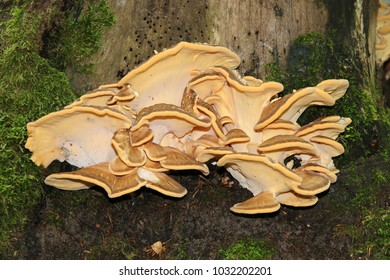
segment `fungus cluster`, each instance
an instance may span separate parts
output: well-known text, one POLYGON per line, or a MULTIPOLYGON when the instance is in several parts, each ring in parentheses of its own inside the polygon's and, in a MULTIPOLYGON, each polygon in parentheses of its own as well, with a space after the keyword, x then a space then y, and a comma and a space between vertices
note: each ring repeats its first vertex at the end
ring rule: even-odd
POLYGON ((298 90, 282 97, 277 97, 284 87, 278 82, 264 82, 253 77, 240 77, 236 70, 241 60, 235 53, 223 47, 182 42, 155 55, 143 64, 130 72, 117 83, 101 86, 97 89, 84 95, 61 111, 55 112, 27 125, 29 135, 26 146, 32 153, 31 159, 37 164, 46 167, 54 160, 65 161, 77 167, 77 171, 55 173, 48 176, 44 183, 65 190, 79 190, 96 185, 105 189, 109 197, 117 197, 147 187, 168 196, 181 197, 188 193, 185 188, 166 174, 171 170, 197 170, 206 175, 210 172, 206 163, 215 163, 219 166, 224 166, 239 183, 253 193, 254 197, 231 207, 232 212, 248 214, 265 213, 277 211, 281 204, 298 207, 314 205, 317 201, 317 194, 324 191, 336 181, 339 170, 335 167, 332 158, 344 153, 343 146, 335 140, 351 121, 348 117, 331 116, 319 119, 302 126, 297 123, 299 116, 310 106, 332 106, 346 91, 349 84, 347 80, 326 80, 317 85, 298 90))
POLYGON ((390 6, 384 2, 381 1, 379 4, 378 14, 377 15, 376 38, 376 46, 375 44, 376 52, 376 59, 378 64, 382 66, 390 59, 390 46, 389 42, 390 38, 390 6))

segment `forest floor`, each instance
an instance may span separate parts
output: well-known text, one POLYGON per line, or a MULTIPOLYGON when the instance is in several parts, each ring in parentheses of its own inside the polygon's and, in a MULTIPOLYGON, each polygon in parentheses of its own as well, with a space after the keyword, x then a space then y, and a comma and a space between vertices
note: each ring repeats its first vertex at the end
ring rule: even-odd
MULTIPOLYGON (((361 241, 353 232, 362 225, 362 212, 351 204, 365 186, 354 186, 350 179, 357 174, 369 182, 374 179, 372 173, 373 167, 388 172, 389 163, 374 157, 361 162, 342 167, 338 180, 328 191, 320 195, 319 202, 314 207, 300 209, 283 206, 278 212, 265 215, 244 216, 232 213, 228 208, 252 196, 248 191, 241 188, 225 170, 211 166, 210 176, 205 177, 197 173, 179 173, 171 175, 188 189, 188 193, 183 199, 171 199, 144 188, 132 194, 116 199, 109 199, 101 188, 71 192, 47 187, 41 204, 32 212, 30 221, 27 225, 26 234, 16 242, 15 257, 21 259, 217 259, 226 258, 223 251, 235 244, 249 240, 259 240, 271 248, 272 253, 268 257, 272 259, 371 259, 373 253, 370 248, 365 252, 356 253, 356 249, 361 241), (164 246, 164 250, 159 254, 154 254, 149 246, 160 240, 164 246), (227 178, 233 182, 232 187, 225 183, 227 178)), ((372 211, 376 208, 389 209, 389 182, 384 182, 375 197, 375 202, 370 206, 372 211)), ((245 252, 241 253, 241 258, 245 258, 245 252)))

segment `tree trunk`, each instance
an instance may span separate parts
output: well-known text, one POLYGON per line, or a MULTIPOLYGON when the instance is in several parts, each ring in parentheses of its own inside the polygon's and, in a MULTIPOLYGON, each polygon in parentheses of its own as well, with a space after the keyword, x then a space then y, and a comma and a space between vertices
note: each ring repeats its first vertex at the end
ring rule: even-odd
POLYGON ((114 82, 152 55, 154 50, 160 51, 181 41, 198 42, 221 45, 229 48, 239 54, 242 60, 239 70, 244 75, 250 75, 264 79, 264 65, 273 62, 285 68, 292 41, 300 35, 312 32, 324 33, 333 31, 339 39, 338 43, 345 47, 354 47, 369 75, 374 75, 374 43, 376 14, 378 2, 369 0, 349 0, 345 1, 331 0, 316 1, 300 0, 280 0, 258 1, 253 0, 235 1, 224 0, 192 1, 147 1, 125 0, 117 1, 111 0, 110 5, 116 16, 116 25, 105 33, 103 50, 92 59, 97 64, 95 76, 91 78, 80 75, 75 76, 73 84, 77 89, 93 88, 101 84, 114 82))

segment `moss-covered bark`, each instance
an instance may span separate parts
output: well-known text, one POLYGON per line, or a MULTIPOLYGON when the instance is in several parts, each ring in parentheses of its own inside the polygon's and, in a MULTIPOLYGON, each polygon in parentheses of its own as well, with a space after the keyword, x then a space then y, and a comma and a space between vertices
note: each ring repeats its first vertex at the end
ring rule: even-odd
POLYGON ((77 25, 72 13, 67 13, 63 5, 67 1, 52 1, 49 6, 47 1, 18 1, 12 3, 6 2, 2 3, 0 37, 0 138, 0 162, 3 167, 0 172, 0 257, 10 257, 14 253, 11 244, 23 236, 23 229, 29 215, 42 200, 43 193, 42 184, 42 169, 34 165, 29 159, 30 153, 25 150, 24 145, 27 138, 26 124, 44 115, 57 110, 73 101, 77 97, 64 70, 71 69, 75 71, 82 67, 84 60, 90 56, 98 50, 103 28, 109 21, 105 1, 92 1, 87 9, 81 11, 80 16, 84 25, 77 25), (57 26, 61 26, 60 33, 54 32, 53 40, 47 46, 46 35, 57 26), (99 12, 105 16, 105 22, 100 23, 99 12), (59 65, 59 60, 66 64, 59 65))

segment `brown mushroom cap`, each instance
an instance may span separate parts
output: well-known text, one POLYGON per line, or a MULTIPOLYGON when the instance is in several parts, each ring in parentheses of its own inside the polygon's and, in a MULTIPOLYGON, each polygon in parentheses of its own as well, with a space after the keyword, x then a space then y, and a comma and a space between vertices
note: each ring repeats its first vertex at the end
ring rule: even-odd
POLYGON ((320 119, 312 122, 306 125, 301 127, 294 135, 306 140, 310 142, 316 146, 317 154, 318 158, 317 163, 333 171, 337 170, 336 169, 333 162, 332 157, 337 156, 343 153, 344 149, 341 144, 333 140, 337 138, 340 133, 344 132, 346 126, 351 123, 351 119, 347 118, 343 118, 336 116, 332 116, 326 118, 320 119))
POLYGON ((149 142, 145 144, 142 147, 148 158, 152 161, 156 161, 157 162, 166 159, 168 155, 166 149, 160 145, 156 144, 152 142, 149 142))
MULTIPOLYGON (((246 110, 246 119, 253 117, 258 118, 262 109, 272 96, 283 90, 283 86, 279 83, 273 82, 263 83, 259 80, 253 78, 245 77, 247 79, 242 79, 234 72, 224 67, 212 67, 201 72, 190 81, 188 88, 194 91, 206 102, 214 106, 218 114, 219 119, 228 117, 235 122, 240 122, 242 112, 235 112, 235 110, 246 110)), ((239 125, 235 128, 240 128, 249 133, 239 125)), ((252 126, 250 130, 254 130, 252 126)), ((253 123, 257 121, 256 119, 253 123)))
POLYGON ((165 195, 176 197, 183 197, 188 191, 178 183, 165 174, 157 172, 153 172, 144 168, 135 168, 128 174, 121 176, 117 176, 109 172, 108 163, 99 163, 99 164, 83 168, 72 172, 56 173, 52 174, 46 178, 45 183, 60 189, 69 190, 76 190, 88 188, 95 185, 104 188, 110 198, 114 198, 133 192, 144 186, 155 190, 165 195))
POLYGON ((200 162, 207 162, 199 159, 198 156, 201 151, 201 150, 205 149, 209 147, 223 147, 223 143, 222 142, 216 135, 212 134, 204 134, 210 131, 205 132, 198 130, 194 130, 193 132, 192 130, 190 137, 186 137, 188 138, 182 140, 183 142, 181 148, 179 148, 179 145, 175 146, 176 145, 172 145, 172 147, 176 147, 192 157, 193 158, 200 162))
POLYGON ((234 152, 232 148, 228 147, 209 147, 207 148, 199 146, 197 147, 199 148, 195 149, 194 156, 197 161, 202 162, 207 162, 212 159, 218 158, 227 154, 230 154, 234 152))
POLYGON ((253 214, 270 213, 279 210, 280 205, 275 199, 274 193, 269 192, 265 191, 241 203, 236 204, 229 209, 233 212, 241 214, 253 214))
POLYGON ((293 171, 302 178, 302 183, 299 185, 294 185, 292 186, 292 190, 298 194, 308 196, 315 195, 324 191, 328 189, 330 185, 330 180, 324 176, 321 175, 316 172, 308 170, 301 168, 297 169, 293 171))
POLYGON ((304 154, 315 155, 316 151, 315 147, 307 141, 299 137, 292 135, 277 135, 265 141, 258 146, 257 149, 260 154, 265 155, 273 160, 273 161, 282 163, 288 157, 295 154, 304 154))
POLYGON ((187 191, 184 187, 164 173, 157 172, 153 172, 147 169, 143 168, 138 168, 137 173, 140 178, 145 180, 146 182, 145 186, 149 188, 159 192, 165 195, 173 197, 182 197, 186 195, 187 191))
POLYGON ((124 76, 115 86, 119 87, 129 83, 133 90, 138 93, 129 105, 134 111, 138 111, 145 107, 160 103, 165 103, 179 106, 181 101, 182 94, 188 83, 192 77, 192 71, 195 69, 203 69, 214 66, 223 66, 233 69, 237 67, 240 63, 240 58, 234 53, 227 48, 202 44, 193 44, 185 42, 181 42, 173 47, 160 52, 152 57, 144 63, 124 76))
POLYGON ((274 193, 279 193, 289 191, 294 187, 300 184, 302 180, 302 178, 279 163, 275 163, 265 156, 251 154, 237 153, 231 153, 233 154, 228 154, 219 159, 217 163, 218 166, 225 166, 231 169, 228 171, 238 180, 243 187, 247 188, 255 195, 256 195, 264 191, 268 191, 274 193))
POLYGON ((321 136, 315 136, 309 139, 311 140, 309 141, 320 147, 321 151, 322 150, 331 157, 336 157, 344 153, 344 149, 343 145, 336 141, 331 138, 325 136, 319 135, 321 136))
POLYGON ((236 143, 249 142, 250 140, 249 136, 242 130, 240 129, 232 129, 230 130, 229 130, 225 137, 226 137, 225 141, 224 142, 225 145, 229 145, 233 143, 236 143))
POLYGON ((296 151, 296 150, 304 152, 315 152, 315 149, 313 145, 307 141, 301 138, 294 135, 277 135, 265 141, 258 146, 258 151, 261 153, 268 153, 278 151, 296 151))
POLYGON ((306 164, 301 166, 301 169, 309 171, 313 171, 318 173, 328 178, 331 183, 335 183, 337 180, 336 172, 337 174, 337 172, 329 170, 329 169, 321 165, 313 163, 306 163, 306 164))
POLYGON ((111 105, 116 103, 119 102, 128 102, 132 100, 136 97, 136 93, 132 90, 131 85, 127 84, 123 84, 125 85, 118 87, 118 88, 114 96, 108 101, 107 100, 107 105, 111 105))
POLYGON ((324 91, 319 89, 315 87, 308 87, 287 95, 275 100, 268 105, 263 112, 255 127, 256 132, 261 130, 271 123, 277 120, 277 119, 288 120, 292 122, 296 122, 300 115, 304 112, 306 108, 312 105, 320 105, 331 106, 335 104, 335 99, 330 95, 324 91))
POLYGON ((77 190, 91 187, 95 185, 102 187, 108 194, 108 196, 112 198, 121 196, 135 191, 144 186, 146 182, 138 177, 136 169, 124 176, 117 176, 111 173, 108 168, 108 163, 100 163, 95 165, 89 166, 72 172, 56 173, 49 175, 45 180, 45 184, 64 190, 77 190))
POLYGON ((114 175, 121 176, 126 175, 132 172, 133 172, 136 167, 131 167, 126 164, 121 160, 119 156, 115 156, 108 164, 108 170, 114 175))
POLYGON ((146 126, 142 126, 136 130, 131 130, 130 132, 130 129, 127 130, 129 135, 129 142, 130 142, 132 146, 140 146, 149 142, 153 139, 153 131, 146 126))
MULTIPOLYGON (((115 133, 112 139, 112 144, 118 156, 123 163, 130 167, 136 167, 143 166, 146 162, 147 158, 142 148, 137 146, 132 145, 131 136, 131 131, 128 129, 118 129, 115 133)), ((153 134, 152 135, 153 138, 153 134)))
POLYGON ((170 170, 161 166, 160 162, 159 162, 148 160, 142 168, 149 170, 153 172, 157 172, 161 173, 162 172, 166 172, 170 170))
POLYGON ((132 132, 147 124, 154 134, 154 143, 160 143, 163 137, 168 133, 172 133, 179 138, 190 132, 195 127, 211 127, 211 122, 209 118, 203 115, 196 115, 183 109, 184 108, 169 104, 156 104, 142 109, 138 114, 134 124, 131 128, 132 132))
POLYGON ((201 172, 206 175, 210 173, 207 166, 197 161, 190 156, 179 150, 175 148, 169 147, 164 147, 167 157, 163 160, 160 161, 161 166, 169 169, 176 170, 186 170, 190 169, 202 171, 201 172))
POLYGON ((316 196, 304 196, 296 193, 292 191, 289 192, 281 193, 276 196, 275 200, 281 204, 282 204, 295 207, 308 207, 313 205, 317 203, 318 199, 316 196))
POLYGON ((108 87, 104 89, 97 89, 87 93, 82 96, 74 102, 66 106, 65 109, 70 109, 77 106, 88 106, 104 108, 109 108, 115 111, 115 110, 125 115, 130 119, 133 119, 134 111, 125 104, 134 99, 134 95, 131 95, 130 87, 127 85, 121 89, 114 87, 108 87))
POLYGON ((278 135, 291 135, 295 133, 300 127, 297 123, 294 123, 290 121, 284 120, 277 120, 265 127, 262 131, 262 142, 266 141, 271 138, 278 135))
POLYGON ((344 79, 330 79, 322 82, 316 85, 316 88, 320 89, 331 95, 331 97, 335 99, 336 100, 342 97, 346 92, 349 86, 349 81, 344 79))
POLYGON ((197 108, 206 115, 210 118, 213 133, 217 135, 220 139, 225 139, 224 130, 217 113, 214 108, 214 107, 207 103, 200 100, 197 104, 197 108))
POLYGON ((344 132, 345 128, 351 123, 351 118, 342 118, 338 116, 331 116, 323 119, 319 119, 301 127, 294 135, 295 135, 304 139, 309 140, 313 137, 318 136, 325 136, 332 139, 336 139, 340 133, 344 132))
POLYGON ((45 116, 36 121, 27 124, 27 128, 29 135, 25 147, 33 153, 31 159, 38 165, 42 165, 46 168, 53 160, 66 161, 78 167, 82 167, 111 160, 115 155, 113 147, 111 145, 111 139, 117 129, 124 127, 130 127, 131 124, 128 118, 122 114, 109 109, 102 109, 90 106, 86 107, 79 107, 75 107, 55 112, 45 116))

